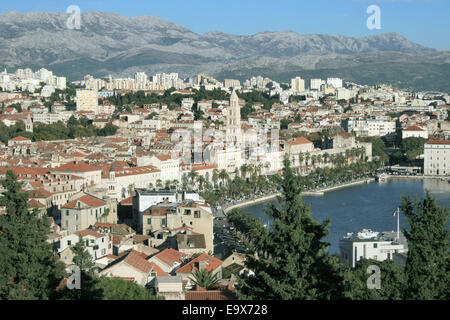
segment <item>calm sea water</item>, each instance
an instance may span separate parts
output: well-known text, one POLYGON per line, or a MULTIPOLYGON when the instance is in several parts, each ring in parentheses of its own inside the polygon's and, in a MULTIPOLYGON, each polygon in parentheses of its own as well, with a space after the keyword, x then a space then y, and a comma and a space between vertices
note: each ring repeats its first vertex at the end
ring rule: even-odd
MULTIPOLYGON (((357 232, 365 228, 375 231, 391 231, 397 229, 397 218, 392 215, 401 202, 401 196, 416 196, 420 199, 425 196, 425 190, 429 190, 439 206, 450 207, 450 182, 433 179, 399 179, 391 178, 385 183, 372 182, 372 183, 349 187, 327 193, 323 196, 315 196, 303 197, 304 202, 311 206, 312 215, 314 219, 321 221, 327 218, 331 218, 331 224, 329 228, 329 235, 324 239, 331 244, 329 248, 330 253, 339 253, 338 242, 348 232, 357 232)), ((242 211, 250 213, 270 225, 270 220, 264 212, 267 202, 243 208, 242 211)), ((400 215, 400 228, 404 227, 407 223, 402 215, 400 215)), ((272 203, 277 204, 274 199, 272 203)))

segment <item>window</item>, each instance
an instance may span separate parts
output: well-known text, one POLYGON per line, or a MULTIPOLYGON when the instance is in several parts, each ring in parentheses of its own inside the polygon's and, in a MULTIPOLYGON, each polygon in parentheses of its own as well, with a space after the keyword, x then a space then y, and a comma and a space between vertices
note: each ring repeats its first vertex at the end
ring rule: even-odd
POLYGON ((373 246, 373 248, 377 248, 377 243, 374 243, 373 246))
POLYGON ((148 218, 147 220, 147 224, 150 225, 151 225, 151 218, 148 218))
POLYGON ((166 225, 166 218, 163 218, 161 222, 161 224, 164 228, 166 225))
POLYGON ((68 240, 67 243, 68 246, 71 246, 71 240, 68 240))

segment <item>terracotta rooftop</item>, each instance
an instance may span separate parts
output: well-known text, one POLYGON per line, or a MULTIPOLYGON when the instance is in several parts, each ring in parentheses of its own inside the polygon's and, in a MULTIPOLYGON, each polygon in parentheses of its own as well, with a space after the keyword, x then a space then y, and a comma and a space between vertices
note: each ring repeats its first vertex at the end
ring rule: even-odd
POLYGON ((171 248, 168 248, 153 256, 159 260, 163 263, 170 267, 173 267, 178 261, 178 263, 182 263, 184 259, 185 259, 187 255, 176 250, 171 248))
POLYGON ((450 145, 450 140, 430 140, 425 144, 437 144, 450 145))
POLYGON ((75 232, 76 235, 81 235, 82 237, 89 236, 89 235, 95 237, 95 238, 99 238, 104 237, 104 235, 96 231, 89 229, 85 229, 78 232, 75 232))
POLYGON ((220 266, 222 265, 223 261, 219 259, 203 253, 198 257, 188 263, 176 271, 176 273, 190 273, 194 271, 195 267, 194 267, 196 262, 205 261, 206 261, 206 271, 211 271, 216 269, 220 266))
POLYGON ((81 202, 85 204, 89 207, 96 207, 105 206, 106 204, 107 203, 97 198, 87 194, 83 196, 64 205, 63 208, 67 208, 72 209, 76 207, 78 202, 81 202))
POLYGON ((83 172, 101 170, 100 168, 90 165, 84 162, 73 161, 56 168, 52 169, 52 171, 58 171, 71 172, 69 171, 76 172, 83 172))
POLYGON ((145 273, 149 273, 153 270, 155 273, 156 271, 157 276, 167 276, 169 275, 165 272, 158 266, 154 263, 150 262, 146 260, 147 255, 143 253, 133 250, 126 256, 126 257, 123 261, 129 265, 145 273))
POLYGON ((287 140, 286 141, 287 144, 294 145, 308 144, 313 143, 307 139, 303 137, 296 137, 298 138, 294 138, 287 140))

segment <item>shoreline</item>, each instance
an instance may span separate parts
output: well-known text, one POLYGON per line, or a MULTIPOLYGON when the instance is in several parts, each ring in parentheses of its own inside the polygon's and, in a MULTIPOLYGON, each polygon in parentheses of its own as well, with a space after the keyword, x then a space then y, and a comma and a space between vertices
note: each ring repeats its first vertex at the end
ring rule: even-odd
MULTIPOLYGON (((316 191, 307 191, 301 192, 301 196, 323 196, 327 192, 333 191, 344 188, 356 185, 364 184, 369 182, 375 181, 375 178, 367 178, 369 179, 360 180, 351 182, 336 186, 330 187, 316 191)), ((280 192, 275 194, 266 196, 242 202, 242 203, 235 204, 224 209, 223 210, 224 214, 226 214, 233 209, 245 207, 254 205, 259 203, 268 201, 273 199, 282 194, 280 192)))
POLYGON ((409 175, 411 176, 405 175, 387 175, 387 177, 388 179, 393 178, 404 178, 409 179, 407 178, 416 179, 430 179, 445 180, 443 181, 450 179, 450 177, 448 176, 435 176, 429 175, 417 176, 409 175))

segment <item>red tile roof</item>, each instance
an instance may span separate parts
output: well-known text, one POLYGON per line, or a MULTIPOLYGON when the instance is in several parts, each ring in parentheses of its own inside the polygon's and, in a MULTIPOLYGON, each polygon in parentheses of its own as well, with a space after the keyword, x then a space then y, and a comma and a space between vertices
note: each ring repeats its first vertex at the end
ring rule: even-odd
POLYGON ((426 143, 429 144, 439 144, 450 145, 450 140, 430 140, 426 143))
POLYGON ((120 205, 124 205, 129 206, 133 204, 132 200, 133 198, 134 197, 130 197, 123 199, 120 203, 120 205))
POLYGON ((81 235, 82 237, 89 236, 89 235, 94 237, 96 238, 100 238, 106 236, 96 231, 89 229, 85 229, 78 232, 75 232, 76 235, 81 235))
POLYGON ((17 136, 17 137, 9 139, 9 140, 14 141, 32 141, 28 138, 26 138, 21 136, 17 136))
POLYGON ((52 169, 52 171, 59 171, 66 172, 70 171, 75 172, 83 172, 100 170, 102 169, 88 164, 84 162, 80 162, 74 161, 65 164, 59 167, 52 169))
POLYGON ((145 259, 147 255, 143 253, 133 250, 132 250, 123 261, 129 265, 145 273, 149 273, 153 270, 157 275, 158 276, 167 276, 169 275, 165 272, 158 266, 154 263, 150 262, 145 259))
POLYGON ((289 140, 286 141, 287 144, 293 145, 308 144, 313 143, 307 139, 303 137, 296 137, 298 138, 293 138, 289 140))
POLYGON ((219 259, 203 253, 198 257, 188 263, 176 271, 176 273, 190 273, 194 271, 194 266, 196 262, 205 261, 206 261, 206 271, 211 271, 216 269, 220 266, 222 265, 223 261, 219 259))
POLYGON ((28 201, 28 204, 30 208, 43 208, 46 206, 44 205, 40 202, 34 199, 32 199, 28 201))
POLYGON ((420 127, 416 125, 412 125, 414 126, 411 126, 403 130, 404 131, 423 131, 425 130, 420 127))
POLYGON ((168 248, 153 256, 159 260, 163 263, 170 267, 173 267, 177 262, 182 264, 183 260, 188 256, 186 254, 182 253, 177 250, 170 248, 168 248))
POLYGON ((97 198, 87 194, 77 199, 65 204, 63 207, 63 208, 67 208, 71 209, 75 208, 78 202, 80 201, 90 207, 99 207, 107 205, 105 204, 107 203, 97 198))

